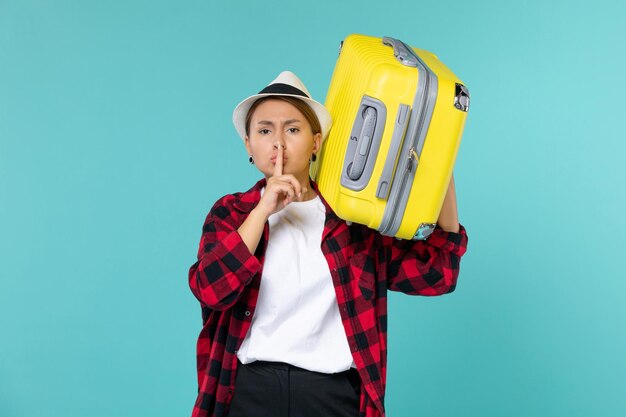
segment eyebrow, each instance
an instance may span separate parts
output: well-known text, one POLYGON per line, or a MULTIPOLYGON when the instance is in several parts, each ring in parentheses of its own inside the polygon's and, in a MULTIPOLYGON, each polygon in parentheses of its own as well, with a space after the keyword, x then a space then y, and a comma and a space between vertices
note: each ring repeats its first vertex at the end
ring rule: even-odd
MULTIPOLYGON (((301 123, 301 120, 297 119, 289 119, 284 122, 283 125, 295 124, 296 123, 301 123)), ((262 120, 257 122, 257 125, 265 125, 274 126, 274 123, 270 121, 264 120, 262 120)))

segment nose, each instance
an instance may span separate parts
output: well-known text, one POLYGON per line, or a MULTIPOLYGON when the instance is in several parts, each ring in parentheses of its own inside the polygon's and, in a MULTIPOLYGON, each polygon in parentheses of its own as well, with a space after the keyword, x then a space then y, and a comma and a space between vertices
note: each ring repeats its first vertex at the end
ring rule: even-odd
POLYGON ((273 148, 279 150, 277 149, 282 148, 284 151, 286 148, 286 147, 282 140, 278 140, 273 144, 273 148))

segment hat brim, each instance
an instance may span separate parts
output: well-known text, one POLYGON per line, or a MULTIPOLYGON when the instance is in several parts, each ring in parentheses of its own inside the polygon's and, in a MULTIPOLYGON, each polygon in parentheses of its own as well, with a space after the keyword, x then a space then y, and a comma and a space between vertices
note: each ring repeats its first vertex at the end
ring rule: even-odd
POLYGON ((310 106, 316 115, 320 123, 321 129, 322 141, 325 140, 332 124, 332 119, 328 111, 325 106, 315 100, 300 95, 290 94, 281 94, 272 93, 268 94, 256 94, 247 98, 238 104, 233 112, 233 123, 237 132, 243 141, 245 141, 246 135, 245 121, 248 113, 253 104, 258 100, 265 97, 280 96, 293 97, 303 101, 310 106))

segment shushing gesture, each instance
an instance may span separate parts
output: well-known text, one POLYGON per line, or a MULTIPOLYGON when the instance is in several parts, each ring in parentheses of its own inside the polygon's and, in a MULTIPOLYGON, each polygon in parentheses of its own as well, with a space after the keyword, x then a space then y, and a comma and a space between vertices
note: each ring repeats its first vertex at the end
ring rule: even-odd
POLYGON ((278 144, 274 164, 274 170, 271 176, 267 177, 265 190, 258 204, 239 228, 238 231, 251 253, 254 253, 263 232, 264 226, 269 216, 283 209, 292 201, 301 201, 307 191, 292 174, 283 174, 284 152, 284 146, 278 144))
POLYGON ((277 145, 277 151, 275 159, 274 172, 267 180, 265 190, 257 208, 267 215, 267 217, 281 210, 293 201, 301 201, 303 194, 306 194, 307 190, 303 188, 294 175, 290 174, 283 174, 284 145, 277 145))

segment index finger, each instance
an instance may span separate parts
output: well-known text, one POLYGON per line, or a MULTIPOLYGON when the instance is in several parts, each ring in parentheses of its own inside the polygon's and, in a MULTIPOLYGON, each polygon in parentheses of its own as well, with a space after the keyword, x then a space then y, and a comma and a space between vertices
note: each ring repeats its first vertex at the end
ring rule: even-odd
POLYGON ((274 173, 273 171, 273 176, 279 176, 283 175, 283 149, 282 145, 279 145, 277 150, 277 154, 275 164, 274 173))

